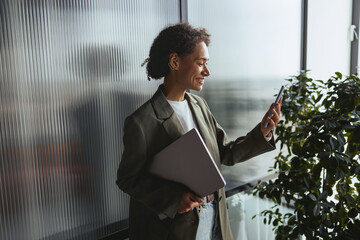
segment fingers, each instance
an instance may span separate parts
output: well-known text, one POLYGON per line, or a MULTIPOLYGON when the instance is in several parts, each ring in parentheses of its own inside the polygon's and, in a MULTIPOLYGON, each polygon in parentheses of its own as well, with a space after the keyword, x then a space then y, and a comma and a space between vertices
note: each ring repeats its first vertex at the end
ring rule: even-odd
MULTIPOLYGON (((273 118, 274 116, 274 107, 273 109, 274 103, 272 103, 269 109, 264 116, 262 120, 262 126, 265 130, 264 124, 269 118, 273 118)), ((270 121, 269 124, 266 128, 267 129, 268 129, 270 125, 270 121)))
POLYGON ((261 123, 261 130, 264 136, 268 136, 268 135, 275 127, 280 121, 281 106, 283 98, 284 97, 281 97, 278 103, 274 106, 275 103, 272 103, 269 109, 265 115, 264 116, 261 123), (266 128, 265 127, 265 122, 268 121, 268 124, 266 128))
POLYGON ((268 129, 270 131, 275 128, 275 126, 279 123, 280 119, 280 114, 279 116, 278 112, 274 109, 271 110, 272 115, 271 117, 267 117, 267 119, 269 123, 266 129, 268 129))
POLYGON ((193 193, 187 192, 185 193, 184 194, 182 200, 179 207, 178 212, 180 214, 191 211, 192 209, 197 207, 201 204, 203 203, 203 199, 193 193))
POLYGON ((198 202, 194 202, 192 201, 190 202, 182 207, 182 208, 178 210, 178 213, 182 214, 188 212, 201 205, 202 204, 198 202))
POLYGON ((276 124, 273 119, 268 117, 268 119, 267 119, 269 123, 266 129, 270 129, 268 131, 268 134, 276 125, 276 124))
POLYGON ((271 118, 273 121, 274 122, 277 124, 280 120, 280 113, 279 113, 274 109, 272 109, 272 117, 271 118))
POLYGON ((196 195, 192 193, 188 193, 190 194, 190 199, 194 202, 203 203, 203 199, 196 195))
POLYGON ((185 213, 191 210, 190 208, 190 210, 184 209, 183 210, 179 210, 178 213, 181 214, 185 213))
MULTIPOLYGON (((276 103, 272 103, 268 112, 266 116, 267 119, 269 119, 269 118, 268 114, 271 113, 271 115, 270 117, 275 124, 274 127, 277 125, 280 120, 281 108, 281 106, 283 98, 282 96, 279 101, 274 108, 274 104, 276 103)), ((272 125, 270 121, 269 124, 270 125, 272 125)))

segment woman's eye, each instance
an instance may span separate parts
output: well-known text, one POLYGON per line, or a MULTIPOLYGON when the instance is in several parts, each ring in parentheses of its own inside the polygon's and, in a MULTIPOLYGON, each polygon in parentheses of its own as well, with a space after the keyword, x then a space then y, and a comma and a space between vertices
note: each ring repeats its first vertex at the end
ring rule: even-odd
POLYGON ((203 67, 205 64, 207 67, 208 63, 209 62, 199 62, 201 63, 196 63, 201 67, 203 67))

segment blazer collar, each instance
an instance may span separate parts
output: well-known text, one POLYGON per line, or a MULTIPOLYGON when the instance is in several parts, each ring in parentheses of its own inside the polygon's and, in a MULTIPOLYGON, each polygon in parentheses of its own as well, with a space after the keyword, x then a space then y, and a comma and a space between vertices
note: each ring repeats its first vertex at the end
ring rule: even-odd
POLYGON ((167 119, 171 117, 174 113, 174 111, 168 102, 164 94, 164 88, 162 83, 158 88, 158 89, 153 96, 151 100, 155 113, 158 119, 167 119))
POLYGON ((170 104, 168 102, 163 92, 163 84, 161 84, 155 93, 152 98, 151 101, 153 108, 158 119, 163 120, 162 124, 165 130, 172 141, 174 141, 180 137, 185 134, 185 132, 178 118, 170 104))
POLYGON ((204 117, 203 109, 202 109, 198 103, 198 102, 192 95, 188 94, 186 94, 186 96, 190 104, 189 104, 193 114, 194 120, 196 121, 198 129, 204 141, 209 148, 210 145, 212 140, 211 135, 208 128, 209 125, 207 123, 204 117))
MULTIPOLYGON (((185 132, 178 118, 170 104, 168 102, 164 94, 163 83, 158 89, 153 96, 151 100, 155 113, 158 119, 163 120, 162 124, 165 130, 170 137, 173 141, 185 134, 185 132)), ((204 140, 207 145, 209 141, 208 131, 206 127, 207 126, 205 122, 203 117, 203 113, 201 108, 198 104, 198 102, 191 94, 185 93, 185 99, 191 104, 189 104, 193 114, 194 119, 197 123, 198 129, 204 140)))
MULTIPOLYGON (((158 119, 167 119, 171 117, 174 113, 174 111, 168 102, 164 94, 164 87, 162 83, 158 88, 158 89, 153 96, 151 101, 156 115, 158 119)), ((197 104, 197 100, 189 94, 185 92, 185 99, 192 105, 197 104)))

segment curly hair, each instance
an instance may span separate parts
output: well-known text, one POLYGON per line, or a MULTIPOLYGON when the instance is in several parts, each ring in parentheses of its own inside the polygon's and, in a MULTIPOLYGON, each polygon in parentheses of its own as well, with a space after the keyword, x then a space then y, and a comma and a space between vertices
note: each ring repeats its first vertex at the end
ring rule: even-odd
POLYGON ((171 53, 177 53, 179 57, 183 57, 193 52, 195 48, 197 43, 203 42, 209 47, 210 41, 210 35, 205 28, 193 28, 190 24, 186 23, 179 23, 174 25, 171 25, 163 29, 155 39, 150 49, 149 56, 142 65, 143 66, 147 64, 146 68, 147 72, 148 80, 152 79, 160 79, 168 74, 170 70, 168 65, 169 57, 171 53))

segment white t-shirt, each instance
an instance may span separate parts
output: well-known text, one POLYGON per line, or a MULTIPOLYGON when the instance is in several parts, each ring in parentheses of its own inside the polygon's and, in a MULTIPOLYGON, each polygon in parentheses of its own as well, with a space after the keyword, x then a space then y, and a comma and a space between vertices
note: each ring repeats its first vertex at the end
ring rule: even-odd
POLYGON ((194 120, 193 115, 189 106, 188 102, 186 100, 182 101, 175 101, 167 100, 172 107, 176 114, 185 132, 185 133, 196 127, 195 121, 194 120))

